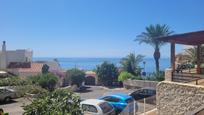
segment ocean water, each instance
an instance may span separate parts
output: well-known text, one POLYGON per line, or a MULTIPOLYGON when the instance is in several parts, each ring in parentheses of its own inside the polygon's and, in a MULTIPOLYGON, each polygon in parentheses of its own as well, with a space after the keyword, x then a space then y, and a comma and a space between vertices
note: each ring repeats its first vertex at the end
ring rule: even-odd
MULTIPOLYGON (((121 58, 57 58, 58 62, 59 60, 60 66, 64 69, 69 69, 77 67, 77 68, 85 70, 91 70, 95 69, 97 65, 99 65, 105 61, 107 61, 113 63, 118 67, 120 67, 120 64, 121 58)), ((145 67, 145 72, 150 73, 154 72, 155 70, 155 62, 153 58, 145 58, 144 61, 146 62, 145 67)), ((164 70, 166 68, 170 66, 170 59, 168 58, 161 58, 160 61, 160 70, 164 70)), ((55 58, 42 58, 36 57, 38 58, 34 58, 34 61, 50 61, 54 59, 55 58)), ((144 65, 143 62, 142 64, 141 62, 140 65, 143 69, 144 65)))

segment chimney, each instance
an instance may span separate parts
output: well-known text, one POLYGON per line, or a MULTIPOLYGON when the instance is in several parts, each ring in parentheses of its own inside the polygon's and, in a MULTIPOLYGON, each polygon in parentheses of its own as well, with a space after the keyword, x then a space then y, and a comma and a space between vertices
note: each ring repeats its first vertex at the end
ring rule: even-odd
POLYGON ((3 41, 2 50, 2 52, 6 51, 6 41, 3 41))

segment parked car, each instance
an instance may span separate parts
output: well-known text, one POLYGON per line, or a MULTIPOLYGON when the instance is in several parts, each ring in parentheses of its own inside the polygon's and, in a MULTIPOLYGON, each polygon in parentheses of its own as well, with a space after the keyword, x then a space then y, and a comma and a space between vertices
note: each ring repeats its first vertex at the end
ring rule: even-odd
POLYGON ((0 87, 0 101, 10 102, 12 98, 13 99, 17 97, 17 94, 15 90, 8 88, 4 87, 0 87))
POLYGON ((102 100, 94 99, 89 99, 82 101, 80 104, 84 115, 114 115, 116 114, 113 106, 107 102, 102 100))
POLYGON ((139 89, 135 91, 134 91, 128 95, 132 96, 135 100, 138 100, 149 97, 157 95, 156 94, 156 90, 152 88, 141 88, 143 89, 139 89))
POLYGON ((134 102, 134 100, 132 97, 126 94, 120 93, 116 94, 115 94, 104 96, 99 98, 100 100, 104 100, 108 102, 112 105, 113 105, 116 111, 116 113, 120 113, 122 111, 127 107, 128 107, 128 113, 134 113, 134 110, 137 111, 138 107, 136 102, 134 102), (135 110, 134 107, 134 103, 135 103, 135 110))

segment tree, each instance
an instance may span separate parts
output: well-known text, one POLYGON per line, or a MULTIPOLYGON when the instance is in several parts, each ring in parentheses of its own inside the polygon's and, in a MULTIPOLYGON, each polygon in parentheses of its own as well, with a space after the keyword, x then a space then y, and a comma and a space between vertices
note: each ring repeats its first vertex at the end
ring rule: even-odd
POLYGON ((45 74, 49 73, 49 66, 46 64, 44 64, 42 68, 42 73, 45 74))
POLYGON ((72 92, 69 91, 64 89, 58 89, 54 91, 43 96, 33 100, 31 104, 23 107, 23 109, 26 111, 22 114, 27 115, 82 115, 82 112, 80 108, 80 98, 72 92))
MULTIPOLYGON (((190 47, 192 48, 188 48, 184 50, 186 55, 187 55, 186 58, 189 62, 193 64, 193 65, 197 63, 197 47, 190 47)), ((202 51, 204 51, 204 46, 201 46, 201 51, 202 51)), ((201 53, 202 58, 201 56, 202 59, 204 54, 203 52, 202 52, 201 53)))
POLYGON ((154 50, 154 55, 153 55, 155 60, 156 70, 156 72, 159 72, 159 63, 160 55, 160 51, 161 45, 162 47, 165 43, 161 41, 158 40, 158 38, 168 36, 172 34, 174 32, 172 31, 171 31, 168 25, 164 24, 164 25, 157 24, 155 25, 151 25, 147 27, 146 26, 146 31, 141 33, 142 34, 138 35, 136 39, 135 40, 135 41, 139 41, 140 44, 143 43, 151 45, 154 48, 155 52, 154 50))
POLYGON ((78 86, 78 87, 81 86, 82 83, 85 79, 85 72, 81 70, 74 68, 76 69, 71 69, 66 72, 65 82, 67 82, 72 85, 74 85, 74 84, 78 86))
POLYGON ((127 72, 128 71, 125 71, 121 72, 118 78, 119 79, 117 80, 122 82, 128 79, 133 78, 133 75, 132 74, 127 72))
POLYGON ((133 53, 131 53, 124 58, 122 58, 121 62, 120 62, 122 66, 123 69, 128 72, 134 75, 139 75, 141 70, 140 66, 139 68, 139 63, 142 62, 142 61, 144 57, 145 56, 140 55, 136 55, 133 53))
POLYGON ((116 66, 114 64, 110 63, 109 63, 105 61, 106 62, 104 62, 100 65, 97 66, 97 68, 96 72, 99 79, 99 83, 100 82, 105 85, 113 85, 111 84, 115 81, 117 81, 118 75, 118 70, 116 66))
POLYGON ((53 91, 56 86, 56 85, 58 81, 58 77, 53 74, 49 73, 47 74, 41 74, 34 76, 33 76, 29 78, 33 84, 40 85, 41 87, 46 89, 50 91, 53 91))

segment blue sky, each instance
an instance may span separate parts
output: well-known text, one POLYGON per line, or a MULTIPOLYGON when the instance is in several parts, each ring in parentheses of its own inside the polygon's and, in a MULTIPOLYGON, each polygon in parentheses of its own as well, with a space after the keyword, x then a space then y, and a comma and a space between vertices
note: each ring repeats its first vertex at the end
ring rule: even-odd
MULTIPOLYGON (((0 41, 6 40, 8 49, 20 49, 29 48, 33 50, 35 57, 122 57, 131 52, 135 52, 137 54, 142 54, 147 57, 151 57, 153 53, 153 49, 149 46, 144 44, 140 45, 133 41, 137 35, 144 31, 146 26, 150 24, 168 24, 176 33, 180 33, 200 30, 204 30, 204 17, 203 13, 204 9, 204 0, 0 0, 0 41)), ((169 57, 169 45, 166 45, 161 49, 162 57, 169 57)), ((180 52, 183 48, 183 46, 178 46, 176 51, 180 52)))

